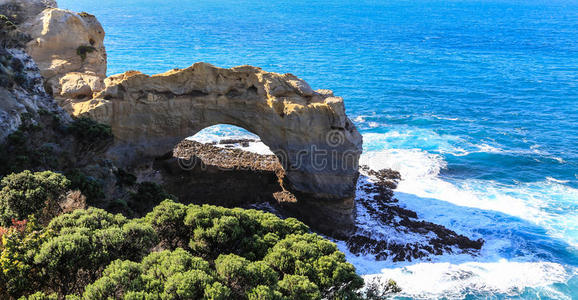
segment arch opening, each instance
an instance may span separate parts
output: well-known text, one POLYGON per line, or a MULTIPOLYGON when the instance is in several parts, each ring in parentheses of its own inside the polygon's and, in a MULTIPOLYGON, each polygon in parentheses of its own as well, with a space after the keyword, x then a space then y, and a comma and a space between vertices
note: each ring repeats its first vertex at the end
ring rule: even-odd
POLYGON ((273 151, 265 144, 261 140, 259 136, 239 126, 224 124, 220 124, 207 127, 191 136, 186 138, 186 140, 193 141, 205 144, 210 144, 220 148, 235 148, 257 154, 264 155, 274 155, 273 151))
POLYGON ((285 173, 278 159, 269 148, 260 140, 259 136, 241 127, 224 124, 220 124, 207 127, 177 143, 170 156, 158 157, 153 165, 153 169, 162 181, 168 192, 178 197, 182 203, 209 204, 231 207, 252 207, 261 203, 276 203, 276 195, 285 192, 283 181, 285 173))

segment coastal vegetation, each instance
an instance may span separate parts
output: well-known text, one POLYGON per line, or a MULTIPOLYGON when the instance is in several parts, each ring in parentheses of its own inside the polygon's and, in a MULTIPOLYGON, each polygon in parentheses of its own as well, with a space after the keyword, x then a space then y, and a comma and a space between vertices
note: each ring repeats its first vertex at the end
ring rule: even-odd
POLYGON ((92 52, 96 51, 96 47, 83 45, 77 48, 77 55, 79 55, 83 62, 86 58, 88 53, 92 53, 92 52))
MULTIPOLYGON (((12 6, 19 14, 0 15, 0 92, 5 92, 9 106, 0 108, 3 125, 0 152, 0 299, 365 299, 382 299, 384 295, 363 288, 364 282, 334 243, 311 231, 308 226, 294 218, 283 218, 256 210, 180 203, 158 183, 137 180, 137 176, 117 166, 103 155, 114 140, 111 127, 83 117, 73 118, 57 107, 50 95, 63 87, 40 76, 40 72, 22 48, 31 36, 18 30, 18 24, 27 17, 23 11, 33 6, 18 3, 12 6)), ((88 54, 102 51, 94 47, 104 36, 97 22, 90 21, 97 34, 89 38, 88 45, 81 44, 59 45, 66 48, 66 58, 79 56, 84 64, 88 54)), ((299 95, 312 93, 304 82, 297 87, 299 95)), ((252 96, 258 88, 251 86, 247 91, 252 96)), ((89 13, 80 13, 81 18, 94 18, 89 13)), ((233 91, 229 97, 242 95, 233 91)), ((249 72, 262 72, 257 67, 249 72)), ((79 86, 69 85, 71 90, 79 86)))
POLYGON ((80 209, 54 217, 44 225, 39 220, 45 218, 48 204, 66 196, 71 183, 65 176, 50 171, 33 173, 27 171, 3 177, 0 197, 3 206, 0 252, 0 296, 10 298, 46 299, 67 297, 88 299, 133 298, 161 299, 311 299, 330 298, 353 299, 361 296, 358 291, 363 285, 363 281, 333 243, 310 231, 307 226, 293 218, 283 220, 271 214, 254 210, 232 209, 206 205, 185 205, 169 200, 163 201, 144 217, 131 219, 96 208, 80 209))

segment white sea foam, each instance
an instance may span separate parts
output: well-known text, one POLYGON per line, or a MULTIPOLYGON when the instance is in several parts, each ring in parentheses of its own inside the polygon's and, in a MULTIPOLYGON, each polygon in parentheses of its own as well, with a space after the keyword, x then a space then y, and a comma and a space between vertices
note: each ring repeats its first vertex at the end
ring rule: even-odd
MULTIPOLYGON (((457 206, 456 213, 465 208, 474 208, 479 213, 490 211, 500 212, 510 217, 515 217, 544 228, 551 236, 564 239, 572 245, 578 246, 578 212, 574 210, 552 211, 543 208, 554 207, 566 204, 572 208, 578 200, 578 190, 564 185, 559 181, 551 178, 542 182, 507 185, 488 180, 464 180, 451 182, 440 178, 438 173, 447 165, 441 156, 416 149, 392 149, 383 151, 363 153, 360 162, 376 169, 390 168, 399 171, 403 177, 396 191, 398 198, 410 209, 417 211, 419 215, 437 223, 456 226, 456 220, 476 218, 471 215, 453 215, 448 212, 457 206)), ((458 231, 471 232, 468 228, 472 225, 468 222, 458 231)), ((477 214, 469 210, 468 214, 477 214)), ((495 221, 488 220, 491 225, 495 221)))
MULTIPOLYGON (((441 155, 433 154, 421 149, 395 149, 392 145, 401 145, 411 136, 410 132, 393 131, 382 135, 378 134, 364 135, 367 151, 361 156, 361 163, 376 169, 390 168, 399 171, 402 177, 395 194, 401 205, 416 212, 420 218, 442 225, 471 238, 482 238, 486 241, 478 257, 465 254, 428 257, 428 261, 396 263, 375 261, 373 256, 358 256, 351 254, 343 243, 337 244, 347 257, 368 280, 375 276, 395 279, 403 289, 402 296, 418 298, 463 298, 465 292, 477 291, 488 294, 519 295, 527 287, 540 288, 542 293, 548 297, 564 299, 564 295, 549 287, 552 283, 565 282, 570 278, 578 275, 576 268, 560 263, 544 261, 545 257, 553 257, 547 250, 537 248, 549 242, 553 248, 578 249, 578 190, 564 185, 566 182, 551 177, 541 182, 508 185, 489 180, 468 179, 451 181, 440 177, 440 171, 448 166, 441 155), (371 144, 383 142, 380 146, 371 144), (537 237, 542 240, 534 242, 537 237)), ((457 153, 443 147, 450 147, 455 138, 433 135, 434 143, 441 142, 435 150, 441 153, 457 153)), ((498 148, 486 144, 477 147, 479 152, 503 152, 498 148)), ((368 218, 361 213, 360 218, 368 218)))
POLYGON ((187 139, 203 143, 217 142, 216 147, 224 147, 227 145, 218 144, 221 140, 238 139, 243 139, 254 140, 254 142, 249 142, 247 147, 237 144, 233 144, 232 146, 239 148, 243 150, 259 154, 268 155, 274 154, 269 147, 262 142, 258 136, 248 131, 238 127, 230 125, 216 125, 204 129, 187 139))
POLYGON ((571 299, 548 286, 553 284, 567 282, 572 275, 560 264, 544 262, 516 262, 504 260, 486 263, 470 262, 460 264, 444 263, 420 263, 404 267, 384 269, 380 274, 363 276, 367 281, 377 276, 394 279, 402 289, 401 296, 423 299, 439 298, 443 297, 447 299, 458 298, 463 298, 466 293, 474 291, 485 296, 490 296, 498 294, 514 296, 519 294, 527 287, 542 287, 543 293, 552 298, 561 299, 571 299))

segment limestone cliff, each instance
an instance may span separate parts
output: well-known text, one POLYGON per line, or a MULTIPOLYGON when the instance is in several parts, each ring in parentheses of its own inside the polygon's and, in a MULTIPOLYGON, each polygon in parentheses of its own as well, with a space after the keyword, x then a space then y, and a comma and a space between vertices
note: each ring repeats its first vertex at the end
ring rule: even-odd
POLYGON ((178 142, 209 126, 220 124, 236 125, 256 134, 277 156, 286 170, 286 179, 294 191, 320 198, 344 198, 353 196, 357 177, 357 164, 363 139, 345 113, 343 99, 326 90, 314 91, 307 83, 293 75, 266 72, 257 67, 243 66, 228 69, 218 68, 206 63, 198 63, 186 69, 177 69, 161 74, 150 76, 137 72, 128 72, 105 79, 106 88, 93 99, 85 101, 76 101, 68 108, 75 115, 85 115, 111 126, 117 142, 109 154, 117 161, 132 164, 143 158, 159 156, 171 151, 178 142))

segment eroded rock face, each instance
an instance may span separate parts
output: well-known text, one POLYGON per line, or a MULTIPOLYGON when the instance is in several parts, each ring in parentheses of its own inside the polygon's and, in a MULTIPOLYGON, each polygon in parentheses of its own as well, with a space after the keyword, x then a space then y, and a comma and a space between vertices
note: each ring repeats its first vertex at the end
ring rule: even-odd
POLYGON ((23 122, 23 118, 32 118, 31 122, 35 124, 34 116, 41 112, 48 112, 57 116, 63 120, 69 120, 70 118, 63 110, 59 108, 50 96, 44 91, 42 78, 33 60, 21 49, 6 49, 0 47, 0 143, 3 143, 8 135, 19 129, 23 122))
POLYGON ((0 13, 7 16, 13 20, 18 24, 23 23, 35 17, 39 14, 45 9, 50 8, 57 8, 57 3, 53 0, 0 0, 0 13))
POLYGON ((107 61, 105 48, 103 42, 105 34, 101 25, 94 16, 86 13, 77 13, 56 8, 46 8, 34 16, 26 19, 20 26, 21 30, 27 33, 31 39, 26 45, 26 50, 38 65, 46 82, 47 90, 52 93, 57 100, 91 98, 93 93, 101 90, 104 86, 103 80, 106 76, 107 61))
POLYGON ((304 197, 312 196, 317 199, 342 199, 354 196, 356 182, 358 175, 358 160, 362 147, 362 137, 346 115, 342 98, 333 96, 332 91, 322 90, 314 91, 307 83, 289 73, 284 75, 266 72, 256 67, 242 66, 229 69, 218 68, 206 63, 198 63, 186 69, 150 76, 134 71, 106 78, 106 88, 90 100, 72 102, 68 108, 74 115, 86 115, 97 121, 111 125, 116 142, 109 154, 115 161, 129 165, 138 164, 143 158, 158 157, 172 150, 177 143, 207 127, 218 124, 236 125, 256 134, 277 156, 285 169, 287 182, 293 191, 304 197))

